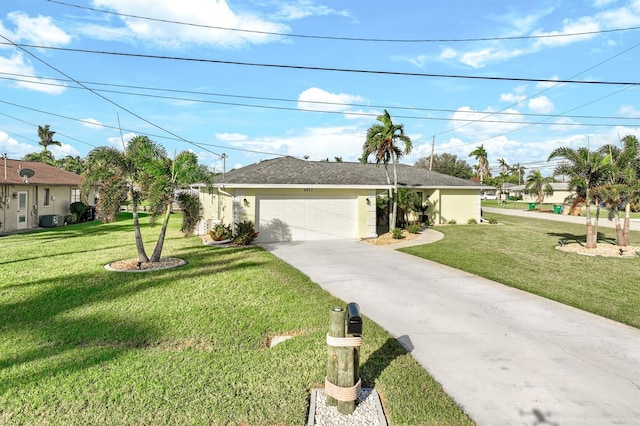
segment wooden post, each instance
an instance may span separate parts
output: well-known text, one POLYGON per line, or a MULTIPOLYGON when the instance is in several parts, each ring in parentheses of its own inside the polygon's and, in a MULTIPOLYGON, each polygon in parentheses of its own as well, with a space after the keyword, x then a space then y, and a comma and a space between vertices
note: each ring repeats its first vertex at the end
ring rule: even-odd
MULTIPOLYGON (((346 388, 352 388, 357 381, 355 369, 355 347, 340 347, 339 349, 338 362, 338 378, 337 385, 346 388)), ((355 409, 355 400, 350 401, 337 401, 337 407, 338 411, 343 414, 349 415, 353 413, 355 409)))
MULTIPOLYGON (((344 348, 335 347, 328 345, 327 372, 327 377, 328 381, 336 385, 340 385, 339 378, 339 359, 342 357, 344 348)), ((341 338, 345 337, 345 311, 340 307, 334 307, 330 312, 328 336, 341 338)), ((338 401, 334 398, 327 395, 327 406, 338 406, 338 401)))

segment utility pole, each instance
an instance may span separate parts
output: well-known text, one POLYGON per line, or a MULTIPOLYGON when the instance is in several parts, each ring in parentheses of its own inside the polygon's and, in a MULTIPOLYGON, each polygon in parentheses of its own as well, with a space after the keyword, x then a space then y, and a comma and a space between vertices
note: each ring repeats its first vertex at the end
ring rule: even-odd
POLYGON ((433 170, 432 169, 434 152, 435 136, 434 134, 432 141, 432 147, 431 151, 429 167, 429 171, 433 170))
POLYGON ((225 153, 223 153, 220 157, 223 161, 223 180, 225 179, 226 167, 226 158, 228 158, 227 154, 225 153))

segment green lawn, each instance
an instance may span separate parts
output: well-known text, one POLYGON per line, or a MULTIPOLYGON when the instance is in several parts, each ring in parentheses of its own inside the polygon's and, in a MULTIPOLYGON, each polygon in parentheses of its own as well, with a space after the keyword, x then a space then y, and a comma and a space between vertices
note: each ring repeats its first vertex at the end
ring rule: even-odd
MULTIPOLYGON (((176 269, 142 273, 107 272, 102 266, 112 261, 136 257, 130 215, 124 215, 121 221, 105 225, 95 222, 51 229, 38 232, 0 237, 0 424, 59 425, 125 424, 143 425, 302 425, 306 419, 311 388, 323 387, 326 368, 328 314, 331 307, 345 303, 330 296, 302 274, 260 248, 214 248, 203 245, 198 237, 184 238, 178 233, 179 217, 172 218, 163 256, 184 258, 189 264, 176 269), (296 337, 270 349, 266 346, 270 336, 291 332, 296 337)), ((382 396, 390 425, 464 425, 473 424, 441 388, 389 334, 365 317, 360 371, 366 387, 374 386, 382 396)), ((157 229, 149 229, 144 219, 144 236, 150 251, 157 229)))
MULTIPOLYGON (((445 234, 445 238, 433 244, 402 249, 403 251, 482 276, 495 281, 558 301, 635 327, 640 328, 640 259, 592 257, 558 251, 554 248, 560 240, 585 242, 586 225, 539 219, 529 219, 510 216, 484 213, 485 218, 496 218, 500 224, 445 226, 436 228, 445 234)), ((615 231, 609 228, 599 227, 599 244, 615 244, 615 231)), ((640 246, 640 232, 630 232, 631 245, 640 246)))

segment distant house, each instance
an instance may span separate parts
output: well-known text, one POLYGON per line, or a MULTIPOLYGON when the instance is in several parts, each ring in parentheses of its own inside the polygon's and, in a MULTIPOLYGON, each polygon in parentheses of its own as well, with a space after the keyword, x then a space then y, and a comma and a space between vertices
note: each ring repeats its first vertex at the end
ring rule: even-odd
MULTIPOLYGON (((200 188, 205 220, 199 228, 199 233, 205 233, 216 223, 232 224, 244 220, 253 221, 259 234, 258 241, 287 241, 350 238, 368 238, 378 236, 380 221, 376 214, 376 197, 387 194, 389 186, 383 165, 358 163, 305 161, 291 157, 282 157, 264 161, 226 173, 224 177, 217 176, 213 191, 209 192, 205 187, 200 188)), ((480 220, 480 192, 487 187, 474 182, 403 164, 397 166, 399 187, 414 191, 428 208, 421 217, 435 224, 441 224, 453 221, 466 224, 469 219, 480 220)), ((391 164, 388 171, 392 174, 391 164)))
MULTIPOLYGON (((543 202, 551 204, 563 204, 567 197, 575 193, 566 182, 554 182, 549 184, 553 190, 553 194, 545 194, 543 202)), ((534 202, 537 198, 537 194, 531 193, 525 193, 525 185, 515 185, 508 188, 509 196, 516 197, 522 197, 522 200, 526 202, 534 202)))
POLYGON ((69 207, 72 202, 80 201, 80 187, 83 177, 43 163, 0 158, 0 233, 33 228, 37 228, 43 220, 48 220, 47 225, 52 226, 63 223, 63 216, 71 213, 69 207))

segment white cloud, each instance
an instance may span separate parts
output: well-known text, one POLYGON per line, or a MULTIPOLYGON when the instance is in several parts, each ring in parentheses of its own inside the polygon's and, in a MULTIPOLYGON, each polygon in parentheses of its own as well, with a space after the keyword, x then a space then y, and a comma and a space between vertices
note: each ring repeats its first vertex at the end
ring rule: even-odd
POLYGON ((316 87, 312 87, 302 92, 298 97, 298 108, 305 110, 323 111, 332 112, 343 112, 348 111, 351 103, 363 103, 364 99, 360 96, 341 93, 337 94, 331 93, 316 87))
POLYGON ((544 96, 539 96, 529 100, 528 105, 529 108, 536 113, 546 114, 552 112, 554 108, 554 104, 548 97, 544 96))
POLYGON ((107 143, 112 146, 118 149, 122 150, 123 148, 123 140, 125 145, 129 140, 138 135, 137 133, 126 133, 121 136, 116 136, 107 138, 107 143))
POLYGON ((283 137, 263 137, 236 142, 230 142, 231 145, 245 149, 289 155, 301 158, 308 155, 311 160, 320 160, 329 158, 332 162, 335 157, 342 157, 344 161, 357 161, 361 153, 366 131, 360 128, 351 126, 337 126, 335 127, 310 127, 283 137))
POLYGON ((0 56, 0 72, 4 73, 21 75, 26 77, 20 77, 20 81, 14 83, 16 87, 23 88, 53 95, 57 95, 63 93, 67 87, 56 82, 57 85, 49 85, 50 81, 42 78, 35 77, 35 71, 33 67, 20 52, 16 52, 8 58, 0 56))
POLYGON ((502 93, 500 96, 500 100, 504 102, 513 103, 519 103, 525 100, 528 96, 519 94, 512 93, 502 93))
POLYGON ((95 119, 91 118, 84 118, 86 119, 82 119, 82 125, 88 128, 95 129, 103 129, 104 127, 102 123, 95 119))
POLYGON ((32 152, 39 151, 38 145, 19 142, 15 138, 11 137, 6 133, 0 130, 0 152, 7 154, 8 158, 15 159, 20 159, 25 155, 32 152))
POLYGON ((512 109, 501 111, 510 115, 498 115, 494 114, 496 111, 490 108, 483 111, 473 110, 466 106, 457 109, 457 111, 453 114, 450 128, 459 134, 477 139, 483 139, 516 130, 527 124, 522 123, 527 121, 523 115, 517 111, 512 109))
POLYGON ((253 44, 261 44, 279 40, 279 36, 270 35, 265 33, 287 33, 290 29, 286 25, 274 22, 269 22, 256 15, 234 12, 225 0, 183 0, 178 2, 173 0, 138 0, 134 2, 130 0, 94 0, 94 6, 113 10, 122 14, 143 16, 170 21, 190 23, 196 25, 183 25, 121 16, 119 19, 124 23, 124 27, 102 26, 93 24, 82 27, 81 32, 99 39, 126 41, 133 38, 168 48, 177 48, 195 44, 202 45, 211 45, 230 48, 253 44), (209 27, 232 28, 233 30, 218 29, 209 27))
POLYGON ((11 31, 3 26, 0 21, 0 28, 4 34, 14 42, 26 42, 40 45, 57 46, 69 44, 71 40, 71 36, 55 25, 50 17, 40 16, 33 18, 22 12, 12 12, 7 15, 7 19, 14 24, 15 30, 11 31))
POLYGON ((314 5, 312 1, 304 0, 295 3, 291 2, 285 2, 282 6, 281 10, 276 14, 279 18, 286 20, 297 20, 313 16, 319 16, 336 15, 349 18, 350 14, 347 10, 337 10, 324 5, 314 5))
POLYGON ((484 48, 478 50, 465 53, 460 56, 460 62, 474 68, 481 68, 490 62, 500 62, 520 56, 526 53, 523 49, 515 49, 511 50, 507 49, 489 48, 484 48))
POLYGON ((243 134, 237 133, 216 133, 215 135, 218 140, 226 142, 240 142, 244 141, 248 139, 248 136, 243 134))
POLYGON ((618 115, 620 115, 624 117, 633 118, 640 118, 640 111, 636 109, 633 105, 623 105, 619 108, 618 113, 618 115))

